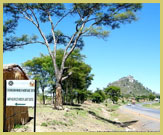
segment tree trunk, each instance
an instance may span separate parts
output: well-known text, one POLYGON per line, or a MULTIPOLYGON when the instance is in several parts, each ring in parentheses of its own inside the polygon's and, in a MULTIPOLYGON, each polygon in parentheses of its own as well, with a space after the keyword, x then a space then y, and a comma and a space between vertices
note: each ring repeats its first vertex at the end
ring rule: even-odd
POLYGON ((42 92, 42 96, 43 104, 45 104, 45 98, 44 91, 45 87, 43 86, 41 82, 40 83, 40 84, 42 92))
POLYGON ((77 95, 78 105, 80 103, 79 94, 77 95))
POLYGON ((54 90, 53 92, 53 101, 52 102, 54 106, 54 90))
POLYGON ((55 101, 54 108, 59 110, 63 110, 62 96, 62 88, 60 83, 56 84, 56 96, 55 101))
POLYGON ((68 94, 67 96, 68 92, 68 83, 66 81, 66 86, 65 90, 66 88, 65 93, 65 101, 67 105, 68 102, 68 94))
POLYGON ((62 96, 62 102, 64 106, 65 103, 65 92, 62 96))
POLYGON ((44 89, 43 87, 42 92, 43 103, 45 106, 45 97, 44 93, 44 89))

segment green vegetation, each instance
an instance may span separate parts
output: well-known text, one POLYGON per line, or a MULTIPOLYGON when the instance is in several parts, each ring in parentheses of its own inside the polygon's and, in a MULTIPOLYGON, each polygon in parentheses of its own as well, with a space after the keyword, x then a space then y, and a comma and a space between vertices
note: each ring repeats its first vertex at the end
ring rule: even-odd
POLYGON ((14 129, 21 129, 22 128, 26 131, 29 127, 24 125, 16 124, 14 127, 14 129))
POLYGON ((82 117, 83 117, 87 116, 88 112, 84 110, 78 110, 76 111, 77 115, 78 115, 82 117))
POLYGON ((117 103, 119 98, 120 98, 121 94, 120 88, 115 86, 110 86, 104 89, 104 90, 106 94, 107 95, 108 95, 111 100, 112 100, 113 104, 117 103))
POLYGON ((66 117, 69 117, 76 118, 76 116, 75 112, 67 112, 63 115, 66 117))
POLYGON ((68 122, 64 122, 56 120, 49 121, 46 123, 44 122, 40 125, 43 126, 48 127, 50 125, 55 125, 68 126, 73 126, 74 122, 70 119, 69 118, 68 122))
POLYGON ((68 124, 64 122, 55 120, 48 122, 49 125, 62 125, 67 126, 68 124))
POLYGON ((149 96, 149 100, 152 101, 157 97, 153 94, 150 94, 149 96))
POLYGON ((92 95, 92 102, 99 103, 103 102, 106 98, 106 96, 103 90, 101 90, 97 89, 92 95))
MULTIPOLYGON (((79 103, 83 103, 89 97, 91 93, 87 89, 91 83, 93 79, 93 74, 89 73, 91 72, 91 67, 88 65, 84 63, 84 60, 85 56, 80 54, 79 48, 73 51, 73 52, 67 60, 65 64, 67 72, 72 72, 72 74, 67 80, 62 83, 62 87, 64 91, 63 98, 63 103, 66 104, 74 104, 74 99, 79 105, 79 103)), ((45 87, 49 87, 48 93, 53 95, 54 96, 55 90, 55 86, 56 86, 54 74, 53 64, 50 56, 41 54, 41 56, 40 57, 36 57, 23 63, 23 67, 28 71, 28 75, 32 75, 31 78, 37 80, 38 87, 42 90, 42 94, 39 94, 39 99, 43 101, 43 104, 45 104, 45 100, 47 100, 47 98, 44 91, 45 87)), ((57 51, 57 65, 61 64, 62 58, 64 52, 62 49, 58 50, 57 51)), ((53 100, 53 104, 54 102, 54 97, 51 100, 53 100)), ((65 72, 65 76, 67 75, 65 72)))
POLYGON ((23 126, 23 125, 18 124, 14 126, 15 129, 20 128, 24 127, 23 126))
POLYGON ((140 100, 148 100, 149 98, 149 96, 147 95, 144 95, 140 96, 136 96, 135 98, 138 103, 140 100))
POLYGON ((115 111, 121 106, 118 104, 112 104, 114 105, 109 105, 109 109, 113 110, 114 111, 115 111))
POLYGON ((44 122, 40 125, 43 126, 47 127, 48 125, 48 124, 44 122))
POLYGON ((153 103, 151 104, 145 104, 142 106, 149 108, 156 109, 160 109, 160 103, 153 103))

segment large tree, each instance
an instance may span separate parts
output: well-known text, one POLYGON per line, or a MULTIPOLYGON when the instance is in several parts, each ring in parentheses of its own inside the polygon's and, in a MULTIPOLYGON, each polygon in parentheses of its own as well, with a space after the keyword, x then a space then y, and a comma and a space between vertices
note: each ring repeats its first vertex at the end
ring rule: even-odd
POLYGON ((51 57, 53 62, 53 66, 55 70, 56 84, 56 96, 55 107, 56 109, 63 108, 62 103, 62 97, 61 92, 62 88, 61 83, 71 75, 71 73, 66 76, 63 76, 64 70, 66 69, 65 64, 66 60, 76 47, 82 47, 83 45, 82 37, 87 36, 95 36, 100 38, 104 38, 108 36, 109 32, 108 30, 112 29, 119 28, 121 24, 130 23, 136 20, 136 11, 142 8, 141 4, 135 4, 129 3, 121 4, 123 3, 106 4, 102 3, 76 4, 77 3, 69 4, 61 4, 57 3, 53 4, 52 3, 48 4, 39 4, 41 3, 36 4, 4 4, 4 15, 9 14, 8 20, 4 22, 4 50, 11 50, 16 47, 20 47, 23 45, 38 43, 42 44, 46 46, 51 57), (26 35, 22 35, 21 37, 10 36, 6 36, 6 33, 12 33, 17 25, 20 19, 24 19, 28 21, 34 25, 38 30, 42 38, 41 41, 37 39, 37 36, 32 36, 30 37, 26 35), (73 33, 64 34, 62 31, 57 29, 59 24, 64 22, 66 26, 66 18, 71 16, 74 16, 72 21, 75 27, 71 28, 74 29, 73 33), (59 44, 63 44, 65 48, 64 53, 60 67, 57 66, 56 59, 56 51, 59 44), (51 26, 51 34, 45 35, 41 26, 44 23, 51 26), (53 44, 53 50, 50 46, 50 44, 53 44))

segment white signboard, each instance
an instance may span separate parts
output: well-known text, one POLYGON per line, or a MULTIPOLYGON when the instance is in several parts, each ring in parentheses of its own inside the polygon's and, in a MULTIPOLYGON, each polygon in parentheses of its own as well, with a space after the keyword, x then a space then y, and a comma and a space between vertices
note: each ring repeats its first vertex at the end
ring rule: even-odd
POLYGON ((33 107, 35 102, 35 80, 6 80, 6 106, 29 106, 33 107))

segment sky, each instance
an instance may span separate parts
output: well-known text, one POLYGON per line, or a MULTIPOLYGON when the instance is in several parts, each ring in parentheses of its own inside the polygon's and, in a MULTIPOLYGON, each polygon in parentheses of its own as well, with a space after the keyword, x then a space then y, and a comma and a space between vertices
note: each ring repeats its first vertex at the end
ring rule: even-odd
MULTIPOLYGON (((143 4, 142 10, 138 12, 138 20, 130 24, 121 25, 120 29, 112 30, 109 36, 106 40, 99 39, 94 37, 84 38, 85 45, 81 53, 86 56, 85 61, 88 64, 92 67, 91 73, 94 74, 94 79, 91 84, 89 88, 91 90, 96 90, 96 88, 104 89, 108 84, 126 76, 131 75, 140 82, 146 87, 157 93, 160 93, 160 4, 153 3, 151 4, 143 4)), ((29 45, 11 52, 5 52, 3 55, 3 64, 15 63, 20 65, 24 62, 33 58, 34 57, 39 57, 41 53, 48 54, 46 47, 38 44, 33 45, 29 45)), ((16 33, 18 36, 25 33, 26 34, 30 33, 37 34, 37 30, 26 22, 25 21, 21 21, 16 29, 16 33)), ((72 32, 72 25, 71 18, 68 18, 65 26, 65 23, 58 26, 66 32, 72 32)), ((45 25, 43 25, 43 29, 46 33, 49 28, 45 25)), ((4 20, 6 17, 4 15, 4 20)))

